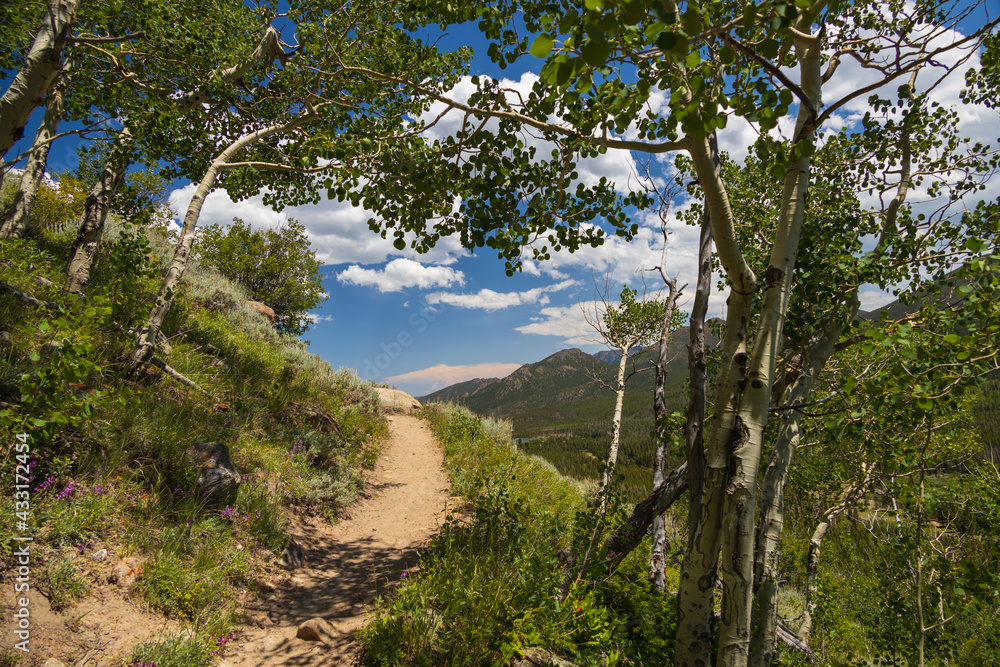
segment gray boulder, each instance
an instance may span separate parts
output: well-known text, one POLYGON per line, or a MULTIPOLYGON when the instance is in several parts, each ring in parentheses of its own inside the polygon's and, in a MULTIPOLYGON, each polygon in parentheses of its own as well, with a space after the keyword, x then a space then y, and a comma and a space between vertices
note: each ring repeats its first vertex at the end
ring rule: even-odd
POLYGON ((241 476, 232 462, 228 447, 221 442, 197 443, 196 448, 202 453, 205 466, 202 470, 197 482, 200 496, 210 505, 217 506, 231 505, 235 503, 241 476))

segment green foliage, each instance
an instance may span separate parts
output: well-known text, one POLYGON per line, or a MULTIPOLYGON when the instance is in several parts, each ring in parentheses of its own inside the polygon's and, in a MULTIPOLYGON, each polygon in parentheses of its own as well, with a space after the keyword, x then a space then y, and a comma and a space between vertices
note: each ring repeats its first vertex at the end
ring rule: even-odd
MULTIPOLYGON (((239 586, 252 587, 257 578, 273 568, 275 556, 285 543, 288 505, 305 505, 333 519, 356 495, 360 482, 359 468, 371 465, 387 430, 374 389, 349 370, 336 371, 306 350, 301 341, 279 334, 246 313, 239 291, 227 280, 204 269, 193 273, 172 326, 170 364, 205 388, 202 394, 161 375, 150 375, 133 384, 122 378, 121 355, 128 352, 116 319, 128 320, 131 292, 148 291, 154 281, 146 253, 156 255, 160 239, 138 232, 122 235, 100 268, 107 281, 83 298, 41 292, 33 275, 59 279, 63 267, 35 240, 0 240, 0 279, 37 296, 65 302, 61 309, 38 310, 9 295, 0 295, 0 310, 13 341, 0 349, 0 399, 13 405, 4 409, 0 431, 10 443, 23 431, 31 451, 22 454, 30 470, 31 506, 28 529, 40 549, 70 546, 87 548, 96 541, 142 556, 147 566, 135 589, 155 608, 200 630, 203 643, 227 631, 239 586), (195 442, 228 442, 235 464, 245 478, 233 507, 207 508, 196 491, 201 465, 195 442)), ((0 510, 14 517, 14 475, 1 479, 0 510)), ((75 590, 68 569, 53 570, 53 593, 75 590)), ((10 469, 21 463, 14 448, 0 449, 0 460, 10 469)), ((198 664, 185 647, 176 646, 178 664, 198 664)), ((6 531, 0 538, 3 559, 9 558, 14 543, 6 531)))
MULTIPOLYGON (((78 220, 83 212, 86 195, 70 185, 43 179, 38 188, 29 226, 36 233, 43 231, 54 232, 64 228, 78 226, 78 220)), ((16 190, 19 186, 20 180, 11 176, 4 176, 3 186, 0 190, 0 217, 6 218, 13 205, 16 190)))
POLYGON ((275 311, 275 328, 280 332, 296 335, 303 334, 308 327, 307 312, 326 298, 319 269, 320 264, 312 250, 303 225, 291 219, 279 229, 253 230, 248 224, 237 218, 227 230, 215 224, 202 230, 199 245, 201 260, 246 289, 252 298, 270 306, 275 311))
MULTIPOLYGON (((599 332, 611 347, 621 350, 623 354, 627 354, 636 346, 646 346, 658 338, 663 325, 665 302, 653 299, 644 299, 636 300, 637 291, 623 284, 619 305, 608 304, 602 315, 603 327, 599 332)), ((680 311, 676 311, 677 315, 681 316, 680 311)))
MULTIPOLYGON (((91 326, 103 327, 110 322, 112 310, 100 296, 88 302, 75 295, 66 295, 66 306, 47 313, 38 321, 35 340, 30 348, 25 349, 24 370, 18 375, 20 408, 0 410, 0 426, 12 433, 27 433, 36 443, 52 443, 62 429, 77 429, 84 425, 107 400, 107 393, 95 388, 103 369, 93 359, 98 356, 97 344, 91 332, 91 326)), ((111 402, 124 400, 126 394, 121 394, 111 402)))
POLYGON ((85 595, 89 587, 70 560, 66 559, 48 563, 42 573, 40 583, 53 611, 61 611, 85 595))
POLYGON ((165 632, 159 639, 144 643, 134 647, 128 667, 143 667, 147 665, 158 667, 209 667, 213 662, 211 653, 202 639, 184 632, 175 633, 165 632))

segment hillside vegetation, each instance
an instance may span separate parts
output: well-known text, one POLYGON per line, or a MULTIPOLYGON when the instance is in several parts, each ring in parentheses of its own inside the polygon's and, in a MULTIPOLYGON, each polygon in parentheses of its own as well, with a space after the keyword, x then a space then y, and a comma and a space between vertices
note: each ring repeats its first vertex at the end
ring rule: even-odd
MULTIPOLYGON (((194 631, 185 638, 172 637, 135 649, 134 664, 205 665, 228 638, 241 612, 238 598, 256 595, 257 582, 276 571, 289 510, 322 514, 334 521, 341 509, 352 503, 362 485, 361 470, 373 464, 386 429, 374 389, 349 370, 337 371, 307 351, 298 339, 277 334, 267 320, 247 307, 245 292, 219 275, 198 267, 188 272, 165 328, 169 367, 196 387, 153 367, 136 381, 125 377, 125 361, 135 337, 131 329, 155 294, 169 241, 158 233, 125 225, 112 237, 87 296, 68 295, 54 286, 64 275, 70 235, 37 229, 32 239, 0 239, 0 281, 6 285, 0 299, 0 432, 3 436, 0 511, 25 523, 0 535, 4 568, 12 567, 16 535, 31 535, 32 572, 54 610, 61 609, 94 587, 88 556, 101 549, 145 560, 144 573, 131 593, 168 618, 194 631), (199 485, 207 443, 226 443, 242 482, 235 496, 217 503, 202 495, 199 485), (15 506, 15 466, 25 466, 30 512, 15 506), (25 295, 43 302, 26 303, 25 295)), ((5 653, 0 662, 17 659, 15 653, 5 653)))

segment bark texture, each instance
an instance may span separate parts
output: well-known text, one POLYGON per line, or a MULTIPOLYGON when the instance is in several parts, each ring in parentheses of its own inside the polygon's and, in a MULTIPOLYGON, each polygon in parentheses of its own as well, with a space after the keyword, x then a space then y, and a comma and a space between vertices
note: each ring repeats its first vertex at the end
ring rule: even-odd
MULTIPOLYGON (((66 278, 66 290, 70 292, 82 292, 86 289, 92 267, 99 249, 108 213, 113 199, 124 179, 126 171, 131 163, 130 151, 135 137, 127 125, 117 138, 115 147, 108 159, 100 179, 88 195, 83 223, 71 249, 66 278)), ((237 65, 215 71, 209 78, 210 82, 221 81, 230 85, 239 81, 253 64, 277 61, 284 65, 290 57, 282 50, 278 33, 273 27, 269 27, 251 56, 237 65)), ((184 114, 210 101, 207 84, 181 96, 172 102, 175 112, 184 114)))
MULTIPOLYGON (((777 227, 765 280, 765 291, 753 349, 753 356, 736 417, 737 432, 731 441, 723 514, 725 520, 720 560, 723 583, 723 594, 717 665, 728 667, 744 667, 748 664, 753 586, 756 493, 757 479, 775 369, 781 343, 805 209, 810 162, 807 156, 790 163, 784 182, 777 227)), ((803 91, 810 103, 800 105, 795 132, 796 142, 811 142, 814 132, 815 110, 821 107, 821 40, 816 36, 803 34, 795 39, 803 91)))
MULTIPOLYGON (((705 343, 705 322, 712 283, 711 264, 713 241, 710 209, 706 204, 704 208, 700 233, 697 283, 689 323, 688 368, 690 387, 685 433, 689 496, 688 521, 689 530, 688 549, 693 542, 695 530, 700 520, 701 500, 705 469, 704 430, 707 390, 707 361, 705 343)), ((709 139, 709 150, 715 173, 719 172, 720 162, 716 136, 714 132, 709 139)))
POLYGON ((89 281, 90 273, 102 239, 106 221, 113 198, 124 180, 126 171, 131 162, 130 153, 134 139, 127 126, 119 134, 97 182, 86 197, 83 221, 71 248, 66 277, 65 291, 81 293, 85 290, 89 281))
POLYGON ((56 133, 63 111, 63 96, 59 87, 55 85, 50 93, 42 121, 36 133, 35 139, 17 191, 15 193, 11 215, 4 223, 0 232, 0 236, 18 238, 22 236, 31 218, 38 190, 43 177, 52 141, 56 133))
POLYGON ((679 667, 698 667, 712 664, 712 646, 714 621, 713 600, 722 535, 722 515, 725 487, 728 476, 728 446, 736 429, 737 410, 747 360, 747 337, 752 299, 756 288, 756 276, 743 257, 736 238, 733 215, 727 193, 719 175, 709 139, 692 142, 691 155, 711 216, 713 236, 730 285, 727 320, 722 342, 722 358, 717 385, 712 427, 708 441, 699 516, 690 545, 681 568, 678 596, 677 637, 675 648, 675 664, 679 667))
POLYGON ((601 504, 602 510, 606 505, 606 501, 617 460, 619 446, 624 394, 625 390, 625 374, 628 356, 629 345, 625 345, 622 350, 622 354, 619 363, 615 388, 616 398, 612 424, 612 437, 607 461, 602 476, 602 499, 601 504))
POLYGON ((49 0, 46 15, 23 65, 0 100, 0 156, 4 156, 14 143, 23 137, 25 125, 33 111, 42 104, 56 78, 63 69, 63 53, 70 38, 77 12, 84 0, 49 0))
MULTIPOLYGON (((675 279, 667 280, 662 265, 660 270, 668 288, 668 295, 658 349, 658 356, 655 368, 654 397, 654 419, 658 422, 668 417, 665 395, 668 347, 671 335, 670 328, 680 291, 677 287, 675 279)), ((650 560, 650 578, 661 592, 665 592, 666 538, 664 520, 661 512, 654 517, 652 525, 652 546, 650 560)), ((653 490, 665 482, 666 476, 666 434, 660 432, 659 437, 660 443, 654 453, 654 467, 653 490)))

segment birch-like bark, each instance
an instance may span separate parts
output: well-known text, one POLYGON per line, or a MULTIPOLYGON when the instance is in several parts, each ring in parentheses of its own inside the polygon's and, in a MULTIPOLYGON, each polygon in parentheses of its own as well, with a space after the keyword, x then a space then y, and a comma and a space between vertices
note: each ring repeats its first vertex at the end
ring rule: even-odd
POLYGON ((295 130, 317 119, 319 112, 325 105, 318 105, 312 111, 286 123, 270 126, 242 136, 231 144, 213 160, 198 186, 188 207, 172 261, 163 279, 157 298, 129 361, 130 374, 134 376, 144 371, 148 366, 155 352, 156 341, 188 262, 195 235, 195 230, 205 199, 212 190, 218 175, 226 169, 231 159, 245 148, 269 136, 283 132, 295 130))
MULTIPOLYGON (((668 295, 659 342, 658 357, 655 367, 654 402, 654 420, 659 421, 668 417, 665 397, 665 390, 667 367, 667 356, 671 333, 670 328, 680 291, 677 287, 676 279, 667 280, 661 263, 660 271, 668 287, 668 295)), ((650 560, 650 578, 661 592, 665 592, 666 588, 665 570, 666 538, 663 516, 661 512, 654 517, 652 525, 652 546, 650 560)), ((666 434, 659 434, 660 442, 654 453, 654 472, 653 487, 654 491, 666 481, 666 434)))
MULTIPOLYGON (((757 478, 776 362, 779 353, 804 215, 810 164, 809 157, 802 157, 790 164, 785 178, 774 243, 765 278, 765 292, 746 387, 741 398, 728 462, 729 476, 726 486, 723 510, 724 523, 721 556, 723 594, 717 665, 721 667, 746 667, 749 655, 751 610, 752 606, 756 495, 757 478)), ((815 110, 821 107, 821 38, 802 34, 795 39, 803 91, 810 103, 800 105, 795 132, 796 144, 811 141, 814 134, 815 110)))
POLYGON ((62 54, 69 40, 77 11, 84 0, 50 0, 42 25, 22 66, 0 100, 0 156, 5 155, 12 145, 23 137, 24 129, 32 112, 43 103, 54 81, 63 68, 62 54))
POLYGON ((805 602, 801 623, 798 632, 799 639, 805 643, 809 644, 813 620, 817 606, 816 595, 818 591, 818 565, 820 561, 822 541, 833 522, 844 508, 844 504, 830 509, 821 518, 813 532, 810 541, 807 558, 806 569, 805 602))
POLYGON ((846 325, 856 316, 859 304, 854 294, 844 321, 836 323, 808 352, 799 375, 785 393, 781 406, 789 409, 783 413, 763 483, 760 518, 758 523, 754 564, 754 601, 751 620, 750 664, 755 667, 765 667, 771 664, 774 656, 778 620, 777 605, 779 570, 778 557, 784 517, 784 489, 793 456, 802 436, 801 421, 804 414, 793 407, 808 402, 820 373, 833 353, 846 325))
POLYGON ((97 183, 92 187, 85 201, 83 221, 71 248, 69 261, 67 265, 65 292, 83 293, 88 284, 91 270, 101 243, 106 221, 112 201, 125 178, 126 170, 131 163, 130 154, 134 139, 127 125, 117 136, 97 183))
MULTIPOLYGON (((712 284, 711 265, 713 237, 710 209, 706 204, 703 210, 699 244, 698 270, 695 295, 689 320, 688 367, 690 389, 685 430, 686 454, 688 465, 689 504, 688 511, 688 550, 694 539, 694 534, 700 518, 703 483, 705 472, 704 426, 706 408, 707 384, 707 360, 705 344, 705 323, 712 284)), ((719 174, 720 164, 716 133, 709 136, 709 149, 715 172, 719 174)))
POLYGON ((623 403, 625 388, 625 373, 630 345, 626 344, 623 348, 619 363, 615 388, 616 394, 616 399, 612 425, 612 434, 608 457, 602 476, 602 487, 601 510, 605 510, 613 473, 617 460, 619 446, 623 403))
POLYGON ((722 360, 717 384, 712 426, 706 452, 701 504, 699 517, 689 549, 682 564, 678 591, 677 638, 675 645, 675 664, 679 667, 694 667, 711 664, 714 616, 713 599, 722 535, 723 501, 728 472, 728 443, 736 424, 737 409, 747 360, 747 340, 751 303, 756 287, 756 277, 743 256, 736 238, 734 220, 726 189, 717 170, 717 161, 713 159, 710 140, 692 141, 690 152, 710 213, 717 252, 730 284, 727 319, 722 342, 722 360))
POLYGON ((52 142, 60 122, 63 110, 63 98, 60 86, 54 86, 51 90, 41 124, 36 133, 34 143, 15 195, 11 214, 0 230, 0 236, 14 238, 22 237, 32 215, 38 190, 42 180, 52 142))

